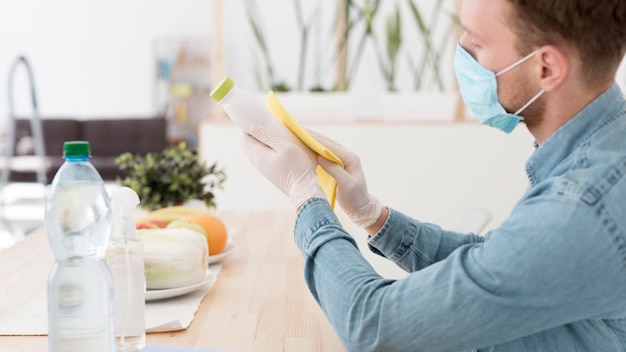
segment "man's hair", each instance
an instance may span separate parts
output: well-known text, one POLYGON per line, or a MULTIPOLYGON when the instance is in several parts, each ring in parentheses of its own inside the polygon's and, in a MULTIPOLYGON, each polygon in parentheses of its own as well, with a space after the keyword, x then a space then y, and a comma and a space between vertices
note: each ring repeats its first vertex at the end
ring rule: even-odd
POLYGON ((513 6, 514 11, 513 16, 516 21, 515 28, 518 38, 518 48, 523 55, 532 46, 555 45, 564 45, 575 49, 578 53, 582 62, 584 79, 591 84, 600 82, 612 78, 626 51, 626 0, 509 0, 513 6))

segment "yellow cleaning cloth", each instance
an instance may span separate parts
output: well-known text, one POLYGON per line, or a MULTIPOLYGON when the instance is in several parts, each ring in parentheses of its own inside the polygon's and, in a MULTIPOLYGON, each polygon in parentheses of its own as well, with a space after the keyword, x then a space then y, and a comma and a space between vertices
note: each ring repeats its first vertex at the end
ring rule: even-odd
MULTIPOLYGON (((333 153, 312 136, 300 125, 296 121, 282 105, 272 91, 270 91, 267 100, 267 105, 270 112, 274 117, 284 125, 306 145, 312 150, 325 158, 338 164, 344 168, 343 162, 333 153)), ((337 183, 335 179, 325 171, 319 164, 316 171, 320 185, 325 193, 332 209, 334 209, 337 183)))

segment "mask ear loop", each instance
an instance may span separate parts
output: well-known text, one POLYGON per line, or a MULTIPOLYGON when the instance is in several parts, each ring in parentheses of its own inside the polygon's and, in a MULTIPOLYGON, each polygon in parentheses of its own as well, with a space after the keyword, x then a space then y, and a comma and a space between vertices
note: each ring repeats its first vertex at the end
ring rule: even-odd
POLYGON ((522 58, 508 67, 497 73, 494 75, 498 76, 507 72, 518 66, 526 61, 536 54, 539 50, 540 49, 537 49, 526 56, 522 58))
POLYGON ((518 115, 534 102, 546 91, 543 89, 542 89, 532 98, 523 106, 517 111, 513 114, 515 115, 518 115))
MULTIPOLYGON (((539 48, 519 60, 508 67, 499 72, 494 75, 498 76, 507 72, 518 66, 526 61, 536 54, 539 50, 539 48)), ((517 116, 523 111, 540 97, 546 90, 542 89, 532 98, 524 105, 513 114, 517 116)))

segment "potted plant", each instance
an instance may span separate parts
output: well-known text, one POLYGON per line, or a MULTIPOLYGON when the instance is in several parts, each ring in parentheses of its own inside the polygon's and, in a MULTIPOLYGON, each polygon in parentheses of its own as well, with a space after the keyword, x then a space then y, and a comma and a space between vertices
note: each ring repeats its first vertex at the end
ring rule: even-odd
POLYGON ((182 142, 175 146, 167 148, 159 153, 149 153, 144 156, 127 152, 117 157, 115 161, 121 170, 126 173, 126 177, 117 179, 118 185, 130 187, 137 193, 140 199, 140 205, 147 210, 153 210, 163 207, 183 204, 188 201, 197 200, 202 202, 209 208, 216 207, 213 190, 217 187, 221 188, 226 178, 225 170, 218 168, 216 163, 208 165, 200 161, 196 150, 188 148, 186 143, 182 142))

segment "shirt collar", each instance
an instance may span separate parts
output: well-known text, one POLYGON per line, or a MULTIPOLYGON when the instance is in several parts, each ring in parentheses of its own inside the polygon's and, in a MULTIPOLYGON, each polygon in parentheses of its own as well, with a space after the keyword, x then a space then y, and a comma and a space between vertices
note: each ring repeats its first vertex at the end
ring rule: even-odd
POLYGON ((610 88, 594 100, 576 115, 551 135, 542 145, 538 146, 536 150, 526 164, 526 170, 532 186, 540 182, 550 175, 556 166, 560 163, 600 128, 606 124, 621 109, 625 109, 626 104, 621 91, 618 85, 615 82, 610 88))

